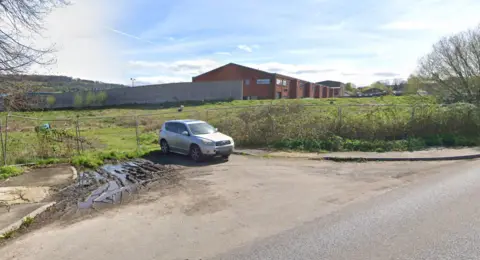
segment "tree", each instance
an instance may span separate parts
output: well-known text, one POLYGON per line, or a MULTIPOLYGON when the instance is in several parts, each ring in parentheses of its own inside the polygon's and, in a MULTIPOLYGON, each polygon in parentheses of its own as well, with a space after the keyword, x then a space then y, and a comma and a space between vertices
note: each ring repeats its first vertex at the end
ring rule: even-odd
MULTIPOLYGON (((43 29, 42 24, 45 17, 53 8, 67 4, 66 0, 0 0, 0 76, 16 74, 26 72, 31 65, 37 64, 40 65, 46 65, 55 62, 49 55, 54 51, 52 47, 41 48, 34 46, 32 39, 36 35, 40 35, 43 29)), ((10 80, 2 80, 0 83, 0 95, 3 97, 6 110, 25 110, 36 106, 40 101, 39 97, 31 94, 37 87, 21 82, 17 82, 10 80)))
POLYGON ((40 48, 36 47, 31 43, 32 35, 39 35, 43 29, 42 24, 46 14, 56 7, 67 4, 66 0, 0 0, 0 74, 9 74, 25 72, 31 65, 36 64, 44 65, 52 63, 54 61, 47 55, 52 52, 52 48, 40 48))
POLYGON ((88 107, 89 106, 95 105, 96 101, 96 97, 94 92, 88 92, 86 96, 85 103, 88 107))
POLYGON ((410 77, 408 78, 405 90, 405 93, 408 94, 412 95, 413 94, 418 94, 418 90, 422 90, 423 84, 424 86, 423 81, 419 76, 414 75, 410 75, 410 77))
POLYGON ((475 28, 470 30, 464 31, 452 36, 442 38, 440 41, 433 45, 433 50, 420 60, 418 71, 420 77, 430 80, 435 83, 435 93, 445 101, 456 102, 462 101, 476 104, 480 103, 480 25, 475 28))
POLYGON ((108 97, 108 95, 106 91, 102 91, 98 93, 97 92, 96 99, 96 103, 100 105, 104 105, 108 97))
POLYGON ((345 86, 345 90, 349 92, 354 92, 354 86, 353 84, 349 82, 350 83, 346 83, 345 86))
POLYGON ((83 106, 84 104, 82 93, 76 93, 74 96, 73 104, 75 108, 76 107, 79 108, 83 106))
POLYGON ((49 107, 51 108, 55 105, 56 101, 56 100, 55 96, 51 95, 49 96, 48 96, 46 100, 49 107))

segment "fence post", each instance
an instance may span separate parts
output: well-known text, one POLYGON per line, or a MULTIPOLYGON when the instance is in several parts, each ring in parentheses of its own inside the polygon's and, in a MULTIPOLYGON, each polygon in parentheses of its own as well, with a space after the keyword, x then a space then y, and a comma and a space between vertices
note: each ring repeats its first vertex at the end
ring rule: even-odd
POLYGON ((340 107, 338 107, 338 127, 341 128, 342 122, 342 108, 340 107))
POLYGON ((413 122, 415 118, 415 114, 416 108, 414 105, 412 108, 410 122, 409 133, 406 134, 407 138, 411 135, 413 126, 413 122))
POLYGON ((77 123, 78 139, 79 145, 81 152, 84 152, 83 142, 81 140, 81 128, 79 122, 79 115, 77 115, 77 120, 76 125, 77 123))
POLYGON ((2 152, 2 157, 3 159, 5 157, 4 152, 5 154, 4 147, 3 135, 2 126, 2 122, 0 119, 0 137, 2 152))
POLYGON ((10 112, 9 112, 6 117, 5 130, 5 139, 3 157, 4 165, 7 165, 7 149, 8 133, 8 121, 10 114, 10 112))
POLYGON ((206 120, 208 123, 209 112, 208 108, 206 111, 206 120))
POLYGON ((78 121, 79 116, 77 114, 77 119, 74 121, 75 127, 76 141, 77 149, 77 153, 79 156, 80 152, 80 144, 79 127, 79 119, 78 121))
POLYGON ((137 151, 139 151, 140 150, 139 135, 138 129, 139 125, 138 121, 138 117, 136 114, 134 117, 135 121, 135 125, 136 137, 137 151))

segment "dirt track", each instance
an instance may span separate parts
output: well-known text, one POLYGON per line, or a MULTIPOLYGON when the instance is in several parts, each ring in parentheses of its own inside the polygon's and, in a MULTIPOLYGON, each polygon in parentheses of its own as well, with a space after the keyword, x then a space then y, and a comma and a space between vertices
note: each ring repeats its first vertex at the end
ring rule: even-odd
POLYGON ((184 166, 181 181, 175 185, 156 189, 152 186, 150 192, 142 193, 137 201, 126 206, 107 211, 99 216, 66 226, 51 225, 26 235, 0 249, 0 254, 7 259, 151 259, 204 259, 254 240, 281 232, 329 213, 351 202, 364 199, 433 172, 435 168, 462 162, 410 163, 339 163, 292 159, 267 159, 238 156, 233 156, 229 162, 199 165, 193 164, 182 157, 172 155, 168 157, 150 158, 160 163, 170 162, 184 166), (63 245, 68 240, 68 246, 63 245))

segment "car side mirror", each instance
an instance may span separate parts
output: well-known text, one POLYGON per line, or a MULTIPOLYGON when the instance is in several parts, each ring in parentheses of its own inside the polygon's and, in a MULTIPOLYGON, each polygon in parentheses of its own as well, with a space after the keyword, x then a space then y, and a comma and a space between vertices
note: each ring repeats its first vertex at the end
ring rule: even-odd
POLYGON ((186 136, 190 136, 189 135, 188 131, 184 131, 183 130, 182 135, 186 136))

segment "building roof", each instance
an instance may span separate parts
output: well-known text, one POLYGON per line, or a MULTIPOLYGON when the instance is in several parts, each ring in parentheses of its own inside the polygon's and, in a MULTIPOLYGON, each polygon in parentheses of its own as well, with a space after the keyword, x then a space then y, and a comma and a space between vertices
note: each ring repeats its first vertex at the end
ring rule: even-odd
POLYGON ((293 80, 300 80, 305 82, 309 82, 311 81, 302 80, 294 77, 288 76, 281 74, 277 73, 273 73, 258 69, 253 68, 246 66, 234 63, 229 63, 224 65, 196 76, 192 78, 196 78, 204 75, 221 69, 227 66, 232 65, 240 67, 246 69, 252 70, 263 73, 272 75, 273 76, 279 76, 286 79, 293 80))
POLYGON ((345 84, 344 83, 337 81, 327 80, 325 81, 317 82, 317 84, 326 85, 324 86, 333 87, 342 87, 340 86, 345 84))
POLYGON ((253 70, 264 73, 268 74, 272 74, 274 73, 267 72, 262 70, 256 69, 249 67, 234 63, 229 63, 214 69, 201 74, 194 77, 192 78, 196 78, 210 73, 221 69, 230 65, 232 65, 240 67, 251 70, 253 70))

